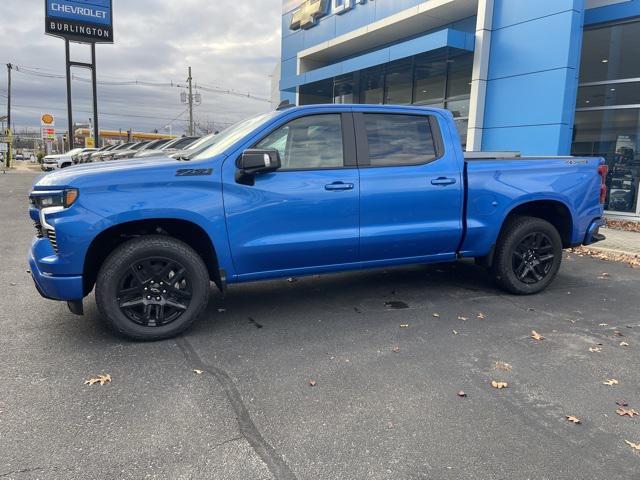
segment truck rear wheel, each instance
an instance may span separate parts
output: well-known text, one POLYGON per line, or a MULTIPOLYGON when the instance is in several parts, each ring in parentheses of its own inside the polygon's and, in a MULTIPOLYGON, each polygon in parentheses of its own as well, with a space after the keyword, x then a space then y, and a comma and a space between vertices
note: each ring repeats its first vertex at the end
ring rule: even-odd
POLYGON ((562 259, 562 240, 556 228, 548 222, 540 218, 521 216, 509 220, 500 236, 497 246, 492 269, 493 273, 498 284, 504 289, 512 293, 523 295, 538 293, 548 286, 554 279, 559 269, 562 259))
POLYGON ((112 252, 101 267, 96 284, 96 302, 107 324, 114 332, 132 339, 151 341, 173 337, 190 327, 206 306, 208 302, 210 282, 207 269, 201 257, 188 245, 174 238, 154 235, 137 238, 126 242, 112 252))

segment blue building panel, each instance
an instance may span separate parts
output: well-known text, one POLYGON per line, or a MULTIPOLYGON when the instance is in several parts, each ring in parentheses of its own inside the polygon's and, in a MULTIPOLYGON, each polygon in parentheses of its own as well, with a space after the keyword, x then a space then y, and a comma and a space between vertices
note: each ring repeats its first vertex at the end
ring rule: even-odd
POLYGON ((519 127, 491 128, 484 130, 483 141, 483 150, 488 151, 518 151, 525 155, 531 155, 550 156, 560 154, 563 147, 570 140, 571 130, 567 125, 534 125, 519 127))
POLYGON ((570 34, 574 29, 580 29, 582 15, 574 10, 570 10, 500 29, 492 33, 492 44, 496 46, 492 50, 489 74, 489 80, 529 73, 562 68, 578 69, 579 65, 579 57, 576 53, 575 46, 571 44, 575 36, 570 34))
POLYGON ((484 123, 484 128, 558 124, 568 124, 572 115, 564 112, 566 85, 568 81, 575 81, 574 71, 567 69, 556 69, 547 71, 533 73, 490 81, 487 86, 487 104, 485 108, 484 123))
POLYGON ((495 30, 564 12, 571 11, 582 12, 584 0, 508 0, 506 1, 497 1, 494 5, 493 28, 495 30))

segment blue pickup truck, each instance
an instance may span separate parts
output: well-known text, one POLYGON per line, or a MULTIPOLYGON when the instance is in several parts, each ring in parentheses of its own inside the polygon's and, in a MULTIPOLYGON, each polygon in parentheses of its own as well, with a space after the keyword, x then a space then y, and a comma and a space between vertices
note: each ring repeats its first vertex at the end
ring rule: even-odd
POLYGON ((607 165, 600 158, 501 158, 487 154, 465 159, 452 115, 445 110, 410 106, 320 105, 280 109, 245 120, 220 133, 215 143, 193 157, 178 160, 166 158, 137 159, 71 167, 39 178, 30 194, 30 214, 36 230, 29 257, 32 276, 42 297, 67 302, 72 312, 82 314, 84 298, 95 288, 96 303, 107 324, 117 333, 139 340, 166 339, 187 329, 207 305, 211 281, 224 293, 227 284, 393 265, 444 262, 469 257, 484 266, 501 287, 515 294, 533 294, 548 286, 560 268, 562 249, 601 241, 607 165))

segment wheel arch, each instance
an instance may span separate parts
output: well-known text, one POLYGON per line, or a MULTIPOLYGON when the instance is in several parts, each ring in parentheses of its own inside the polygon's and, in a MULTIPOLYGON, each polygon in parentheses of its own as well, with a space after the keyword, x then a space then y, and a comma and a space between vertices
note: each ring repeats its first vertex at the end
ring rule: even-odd
POLYGON ((218 254, 210 237, 203 227, 194 222, 188 220, 172 218, 149 218, 145 219, 126 221, 107 228, 94 237, 85 255, 83 266, 83 290, 85 296, 89 294, 95 285, 98 273, 102 265, 108 256, 116 247, 130 239, 146 235, 154 234, 166 235, 182 241, 190 246, 201 256, 208 270, 210 279, 223 291, 225 287, 225 278, 221 272, 218 254))
POLYGON ((554 226, 560 235, 562 242, 563 248, 571 247, 574 227, 574 222, 571 210, 564 202, 554 199, 536 199, 523 202, 515 206, 505 215, 497 239, 499 239, 510 220, 516 216, 528 216, 542 219, 548 222, 554 226))

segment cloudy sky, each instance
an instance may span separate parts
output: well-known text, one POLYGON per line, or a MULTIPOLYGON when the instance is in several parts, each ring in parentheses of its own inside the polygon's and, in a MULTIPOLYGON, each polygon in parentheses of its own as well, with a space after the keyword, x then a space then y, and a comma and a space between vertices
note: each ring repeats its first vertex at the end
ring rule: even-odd
MULTIPOLYGON (((103 82, 140 81, 185 83, 188 65, 192 67, 194 82, 204 87, 228 89, 269 99, 271 75, 279 56, 281 0, 255 0, 239 2, 232 0, 113 0, 114 45, 97 45, 98 80, 103 82)), ((56 128, 66 130, 66 84, 63 76, 65 71, 64 40, 44 35, 44 2, 40 0, 0 0, 0 116, 5 114, 7 87, 6 62, 25 68, 13 73, 13 124, 19 129, 29 126, 39 128, 40 115, 48 111, 56 116, 56 128)), ((171 122, 174 135, 186 129, 186 106, 180 102, 180 88, 133 86, 98 85, 100 128, 168 131, 163 128, 171 122)), ((237 96, 201 91, 203 104, 195 109, 195 120, 204 124, 214 122, 218 127, 271 108, 269 103, 237 96)), ((74 74, 81 79, 73 81, 74 121, 87 122, 91 114, 91 85, 80 78, 90 78, 89 70, 74 69, 74 74)), ((72 48, 73 60, 89 62, 89 47, 77 45, 72 48)))

